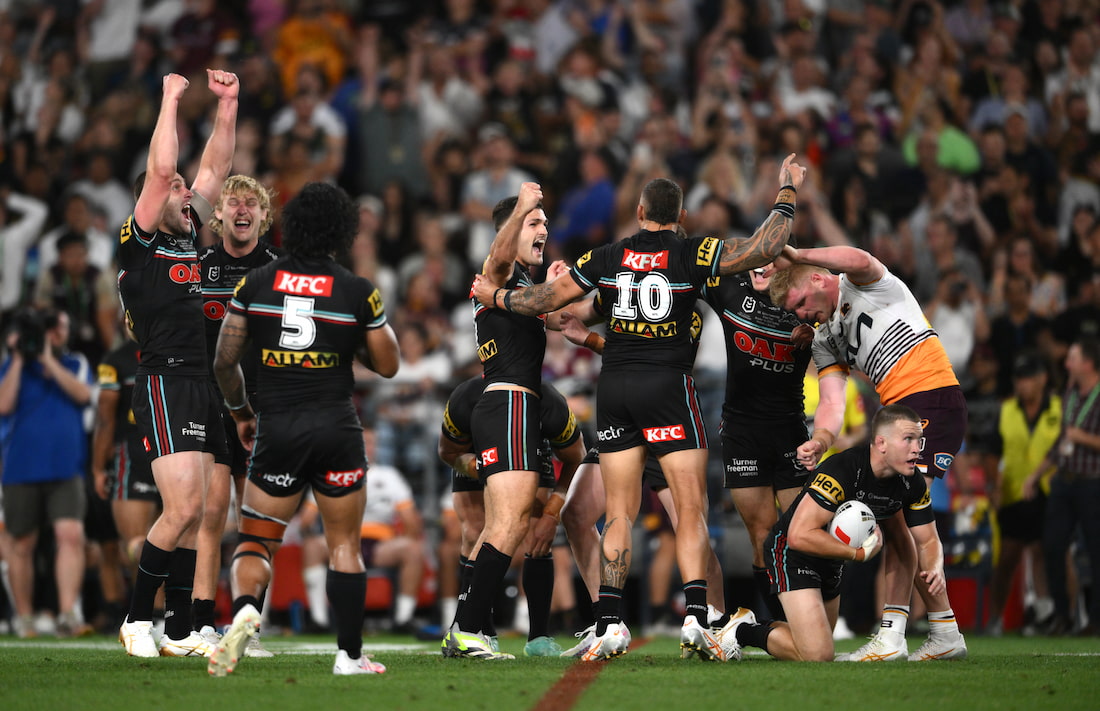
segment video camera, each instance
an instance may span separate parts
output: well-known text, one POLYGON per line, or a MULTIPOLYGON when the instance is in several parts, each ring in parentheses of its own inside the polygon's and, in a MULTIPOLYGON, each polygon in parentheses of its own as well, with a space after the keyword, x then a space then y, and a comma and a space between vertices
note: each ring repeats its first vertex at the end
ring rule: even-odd
POLYGON ((16 313, 13 318, 13 329, 18 335, 18 341, 14 348, 27 361, 36 360, 44 352, 46 343, 46 334, 48 327, 47 316, 40 311, 30 308, 26 308, 16 313))

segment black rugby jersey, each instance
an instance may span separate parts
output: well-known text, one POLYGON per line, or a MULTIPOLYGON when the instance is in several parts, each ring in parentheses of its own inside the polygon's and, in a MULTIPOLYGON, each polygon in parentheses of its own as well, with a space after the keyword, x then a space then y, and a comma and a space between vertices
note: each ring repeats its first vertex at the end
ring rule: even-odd
POLYGON ((819 505, 830 512, 835 512, 841 503, 848 500, 860 500, 870 508, 879 522, 887 519, 902 509, 908 527, 913 527, 932 522, 934 518, 929 491, 922 475, 918 472, 908 476, 895 476, 884 479, 874 477, 871 467, 869 446, 858 446, 834 455, 820 464, 810 477, 797 498, 783 515, 777 525, 779 531, 786 531, 798 505, 804 497, 809 496, 819 505))
POLYGON ((330 258, 303 258, 287 255, 251 272, 242 278, 229 305, 230 312, 247 317, 249 335, 258 351, 259 361, 256 410, 285 409, 304 404, 335 404, 349 402, 353 386, 352 359, 364 342, 364 331, 384 327, 387 322, 381 293, 369 280, 356 276, 330 258))
MULTIPOLYGON (((531 317, 512 313, 502 309, 486 308, 473 299, 475 328, 479 359, 482 363, 485 380, 489 383, 509 383, 529 388, 535 392, 539 391, 546 340, 544 316, 531 317)), ((533 282, 527 269, 517 261, 512 276, 504 287, 508 289, 531 286, 533 282)))
POLYGON ((603 369, 648 371, 655 366, 688 374, 692 371, 695 349, 691 335, 694 308, 700 289, 708 277, 717 276, 721 240, 705 237, 682 239, 673 231, 643 231, 622 241, 600 247, 583 255, 570 271, 572 277, 586 292, 598 287, 607 325, 603 361, 603 369))
POLYGON ((754 291, 749 276, 739 274, 708 279, 702 293, 704 299, 721 319, 727 355, 727 372, 723 419, 728 422, 742 422, 773 421, 804 417, 803 386, 804 375, 812 353, 809 347, 799 350, 791 343, 791 331, 801 323, 795 315, 774 305, 767 295, 754 291))
POLYGON ((98 367, 98 384, 101 390, 115 391, 119 393, 121 407, 116 410, 114 439, 116 443, 126 440, 129 436, 138 434, 131 407, 132 397, 139 357, 138 344, 128 338, 123 344, 108 353, 98 367))
MULTIPOLYGON (((482 376, 473 376, 454 388, 445 406, 442 427, 443 435, 457 444, 468 445, 472 443, 472 413, 485 388, 489 384, 482 376)), ((542 383, 540 387, 540 418, 542 434, 554 449, 563 449, 573 444, 581 436, 575 417, 561 393, 552 384, 542 383)))
POLYGON ((161 232, 147 233, 138 226, 131 215, 121 228, 117 259, 119 267, 118 285, 128 324, 133 331, 140 347, 141 359, 137 373, 202 377, 208 370, 203 318, 199 267, 195 245, 194 225, 190 235, 182 237, 161 232))
MULTIPOLYGON (((240 279, 251 270, 276 260, 282 255, 281 251, 262 241, 255 246, 252 252, 239 258, 231 256, 226 250, 222 241, 207 247, 199 255, 207 350, 211 361, 210 375, 213 379, 212 365, 221 324, 227 311, 229 302, 240 279)), ((248 394, 254 394, 257 373, 256 350, 254 342, 241 361, 248 394)))

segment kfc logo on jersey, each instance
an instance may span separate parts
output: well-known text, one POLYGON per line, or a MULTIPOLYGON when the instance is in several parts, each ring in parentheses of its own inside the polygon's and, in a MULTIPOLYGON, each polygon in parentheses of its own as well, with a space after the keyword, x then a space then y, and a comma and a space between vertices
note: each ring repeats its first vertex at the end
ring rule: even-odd
POLYGON ((621 264, 630 269, 637 271, 649 271, 655 269, 667 269, 668 263, 668 250, 655 253, 651 253, 635 252, 629 249, 625 249, 621 264))
POLYGON ((330 485, 340 487, 350 487, 363 478, 365 473, 363 468, 359 468, 354 470, 340 472, 334 471, 328 471, 325 475, 325 481, 330 485))
POLYGON ((333 276, 317 276, 296 274, 278 269, 276 273, 274 290, 285 293, 310 296, 331 296, 333 281, 333 276))
POLYGON ((494 447, 483 451, 480 458, 480 465, 483 467, 495 464, 499 461, 498 449, 494 447))
POLYGON ((647 428, 643 429, 643 434, 647 442, 652 443, 687 439, 683 425, 678 425, 647 428))

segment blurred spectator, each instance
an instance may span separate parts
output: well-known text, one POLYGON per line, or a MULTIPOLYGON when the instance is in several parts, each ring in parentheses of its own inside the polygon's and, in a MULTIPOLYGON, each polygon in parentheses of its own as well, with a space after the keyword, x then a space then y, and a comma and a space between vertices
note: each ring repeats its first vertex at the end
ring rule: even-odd
MULTIPOLYGON (((898 132, 902 135, 909 134, 918 124, 927 127, 931 119, 926 112, 934 105, 943 113, 938 122, 951 123, 959 118, 961 111, 961 77, 956 68, 959 57, 958 51, 949 35, 933 22, 930 29, 922 30, 918 39, 913 43, 914 51, 910 60, 903 66, 898 66, 894 81, 894 93, 901 107, 901 116, 898 122, 898 132)), ((922 3, 913 4, 932 8, 933 14, 942 13, 942 7, 938 2, 922 3)))
MULTIPOLYGON (((976 145, 964 132, 950 122, 951 109, 945 101, 933 94, 927 94, 920 104, 915 105, 914 109, 918 112, 902 142, 902 148, 906 161, 911 165, 917 165, 920 161, 917 148, 918 139, 923 139, 929 136, 934 138, 936 146, 936 164, 944 169, 964 174, 976 173, 980 165, 980 158, 976 145)), ((898 130, 905 130, 905 125, 901 124, 898 130)))
POLYGON ((274 115, 270 124, 271 150, 268 159, 273 166, 279 166, 281 138, 291 134, 305 141, 309 148, 313 180, 325 182, 335 181, 342 169, 344 159, 347 128, 337 112, 324 99, 327 85, 325 77, 315 66, 306 64, 299 69, 296 82, 297 89, 289 106, 285 106, 274 115))
POLYGON ((394 180, 399 181, 406 191, 417 196, 428 193, 427 173, 423 161, 417 104, 423 53, 420 44, 414 44, 403 69, 404 77, 384 75, 380 72, 379 35, 378 26, 365 26, 360 33, 357 55, 362 87, 358 110, 358 143, 360 148, 358 186, 361 191, 379 195, 386 184, 394 180))
POLYGON ((978 50, 983 46, 993 29, 993 14, 987 0, 965 0, 947 10, 944 15, 944 27, 962 51, 968 53, 978 50))
POLYGON ((419 250, 403 258, 397 270, 399 289, 399 304, 410 298, 409 287, 414 275, 425 274, 440 287, 444 308, 449 308, 464 298, 468 298, 471 270, 463 260, 449 249, 449 238, 438 215, 422 210, 416 218, 415 237, 419 250))
POLYGON ((430 446, 436 435, 435 426, 438 412, 442 406, 440 389, 451 377, 452 367, 447 355, 442 349, 431 351, 426 327, 422 324, 406 321, 399 328, 400 363, 397 375, 381 384, 379 392, 377 429, 378 439, 378 462, 396 467, 411 477, 419 477, 425 470, 434 451, 430 446))
MULTIPOLYGON (((93 215, 92 201, 85 195, 72 191, 63 200, 62 224, 44 234, 38 242, 38 272, 47 272, 58 263, 58 240, 67 234, 74 234, 84 238, 87 262, 101 271, 110 271, 114 264, 114 250, 117 239, 117 234, 112 237, 97 225, 93 215)), ((122 222, 118 222, 116 229, 121 228, 122 222)))
POLYGON ((297 0, 290 4, 290 14, 278 29, 271 55, 275 63, 279 68, 284 95, 293 96, 297 93, 300 68, 308 63, 318 67, 326 78, 328 86, 334 86, 342 81, 353 50, 354 39, 349 18, 334 0, 297 0))
MULTIPOLYGON (((84 156, 85 172, 84 177, 71 183, 70 189, 73 194, 82 196, 88 201, 86 207, 103 212, 110 241, 110 253, 113 257, 115 235, 132 211, 133 198, 130 189, 114 176, 111 155, 104 150, 95 150, 84 156)), ((99 260, 94 258, 93 262, 99 265, 99 260)))
POLYGON ((515 166, 515 148, 503 125, 495 123, 486 123, 478 131, 478 146, 475 161, 476 170, 468 174, 464 182, 462 194, 462 209, 469 225, 469 240, 467 246, 467 257, 470 263, 480 264, 495 236, 491 216, 493 207, 502 199, 518 194, 521 183, 535 180, 531 175, 515 166))
POLYGON ((397 296, 397 277, 395 271, 389 266, 380 261, 378 253, 378 233, 382 208, 381 202, 376 196, 364 195, 357 200, 359 211, 359 227, 350 252, 351 270, 357 275, 368 279, 377 286, 382 294, 384 303, 399 304, 397 296))
POLYGON ((0 186, 0 253, 0 320, 6 321, 6 317, 20 302, 24 286, 24 269, 29 248, 39 236, 48 216, 48 210, 46 204, 36 199, 10 191, 7 187, 0 186))
POLYGON ((1067 244, 1078 211, 1082 208, 1090 210, 1094 216, 1100 215, 1100 137, 1092 141, 1088 149, 1083 153, 1075 156, 1070 165, 1070 174, 1061 189, 1058 208, 1059 242, 1063 246, 1067 244))
POLYGON ((1038 349, 1050 336, 1050 322, 1033 311, 1031 305, 1033 283, 1027 275, 1009 272, 1004 281, 1005 311, 992 320, 990 342, 998 365, 997 392, 1001 398, 1012 395, 1012 364, 1019 353, 1025 349, 1038 349))
POLYGON ((216 0, 185 0, 183 14, 176 20, 167 36, 167 53, 174 66, 174 71, 188 77, 200 74, 207 68, 224 67, 227 60, 239 47, 241 33, 233 16, 224 9, 218 7, 216 0))
POLYGON ((532 82, 525 65, 514 59, 505 59, 496 66, 492 74, 490 85, 484 99, 484 121, 502 124, 512 137, 517 151, 517 164, 546 170, 546 147, 537 113, 538 96, 532 89, 532 82))
POLYGON ((0 366, 0 458, 4 463, 2 482, 5 526, 12 537, 11 558, 7 561, 15 614, 15 629, 18 637, 35 637, 33 622, 34 553, 40 529, 48 523, 53 529, 56 547, 53 572, 57 587, 58 603, 57 634, 64 637, 90 633, 78 601, 84 574, 84 517, 86 508, 84 474, 87 463, 87 439, 83 424, 84 407, 91 401, 93 376, 89 364, 82 355, 67 353, 65 346, 69 337, 68 317, 64 312, 24 311, 15 330, 5 336, 10 355, 0 366))
POLYGON ((363 437, 369 468, 367 479, 367 504, 364 510, 361 528, 361 547, 364 564, 368 567, 397 568, 397 593, 393 609, 392 632, 400 634, 416 634, 418 630, 413 620, 425 567, 424 523, 413 496, 413 492, 405 478, 397 468, 381 463, 376 456, 377 437, 374 429, 364 428, 363 437))
MULTIPOLYGON (((1065 395, 1061 432, 1056 443, 1024 484, 1024 499, 1034 499, 1038 494, 1039 480, 1054 464, 1058 468, 1051 479, 1042 544, 1048 582, 1055 609, 1053 620, 1046 633, 1056 635, 1076 631, 1067 589, 1066 556, 1075 538, 1079 535, 1091 570, 1100 570, 1100 518, 1095 513, 1100 510, 1100 411, 1096 401, 1100 391, 1100 342, 1091 337, 1079 339, 1070 346, 1065 365, 1069 378, 1065 395)), ((1077 617, 1088 620, 1088 624, 1080 633, 1094 637, 1100 625, 1100 595, 1095 594, 1096 581, 1092 580, 1092 594, 1083 597, 1087 602, 1087 615, 1076 609, 1077 617)))
POLYGON ((1018 106, 1009 106, 1004 124, 1005 146, 1006 150, 1005 159, 1008 164, 1014 167, 1025 182, 1025 189, 1034 202, 1036 216, 1043 225, 1055 225, 1055 211, 1059 182, 1057 166, 1050 152, 1033 139, 1030 132, 1028 115, 1024 107, 1018 106))
POLYGON ((1033 139, 1040 140, 1046 137, 1048 132, 1047 114, 1042 102, 1032 96, 1029 90, 1026 72, 1021 65, 1010 64, 1005 69, 1001 80, 999 93, 982 99, 975 108, 968 121, 968 129, 973 136, 977 133, 977 129, 991 123, 1005 125, 1011 116, 1019 114, 1024 118, 1028 128, 1028 135, 1033 139))
POLYGON ((970 280, 962 269, 950 266, 940 272, 936 291, 931 299, 923 303, 926 316, 942 342, 949 359, 961 385, 965 388, 970 378, 968 370, 972 354, 977 343, 986 341, 990 335, 990 324, 986 316, 981 290, 975 282, 970 280))
POLYGON ((1064 69, 1048 77, 1044 88, 1046 100, 1051 103, 1057 94, 1081 93, 1085 97, 1089 112, 1088 126, 1090 131, 1100 134, 1100 65, 1097 61, 1097 49, 1093 29, 1086 24, 1080 24, 1069 33, 1064 69))
POLYGON ((1100 275, 1100 220, 1096 209, 1088 205, 1080 205, 1074 211, 1070 226, 1069 242, 1061 249, 1056 264, 1057 271, 1065 276, 1065 288, 1067 300, 1071 304, 1075 304, 1079 301, 1083 288, 1091 282, 1095 275, 1100 275))
POLYGON ((88 235, 70 229, 56 239, 56 263, 42 271, 36 285, 33 302, 36 306, 65 312, 69 318, 70 340, 64 345, 82 354, 92 366, 98 366, 104 354, 114 346, 120 307, 115 274, 109 269, 102 269, 89 261, 88 235))
MULTIPOLYGON (((470 69, 464 77, 458 70, 460 60, 455 47, 425 44, 422 50, 425 55, 425 67, 424 78, 419 87, 418 104, 422 137, 426 144, 443 137, 459 138, 468 134, 483 113, 482 97, 488 87, 488 80, 481 72, 481 61, 471 61, 465 65, 470 69)), ((420 36, 413 34, 413 41, 424 41, 420 36)))
POLYGON ((110 81, 112 77, 124 74, 136 41, 141 9, 141 0, 92 0, 83 4, 77 32, 77 44, 80 64, 84 69, 92 102, 98 102, 112 87, 110 81))
POLYGON ((1062 398, 1049 391, 1047 368, 1038 353, 1024 351, 1013 362, 1013 397, 1005 401, 1001 408, 998 433, 1000 459, 991 493, 1000 532, 1000 550, 993 574, 988 630, 991 635, 999 637, 1003 629, 1003 614, 1018 564, 1027 556, 1028 562, 1025 568, 1026 587, 1035 590, 1037 602, 1050 609, 1038 612, 1035 620, 1045 622, 1053 607, 1048 594, 1041 547, 1045 516, 1046 494, 1049 489, 1045 474, 1033 497, 1025 499, 1024 486, 1027 479, 1047 457, 1061 430, 1062 398))
POLYGON ((991 313, 998 314, 1004 311, 1007 290, 1006 279, 1008 274, 1017 274, 1026 277, 1032 285, 1031 294, 1031 310, 1040 317, 1051 319, 1066 309, 1066 295, 1064 281, 1062 275, 1045 269, 1036 257, 1034 247, 1030 240, 1025 237, 1017 236, 1011 240, 1004 253, 998 253, 993 260, 993 273, 990 285, 988 305, 991 313))
MULTIPOLYGON (((1006 33, 996 30, 989 34, 981 49, 973 52, 968 56, 966 70, 962 85, 962 91, 964 106, 973 107, 988 99, 1001 96, 1003 82, 1006 71, 1016 59, 1013 50, 1011 39, 1006 33)), ((982 123, 975 124, 971 115, 968 120, 972 137, 983 127, 982 123)))
POLYGON ((589 250, 611 241, 613 227, 615 186, 611 179, 610 158, 605 151, 587 150, 582 153, 580 161, 581 184, 565 193, 560 204, 553 228, 550 232, 550 239, 555 251, 554 257, 561 256, 571 263, 589 250))

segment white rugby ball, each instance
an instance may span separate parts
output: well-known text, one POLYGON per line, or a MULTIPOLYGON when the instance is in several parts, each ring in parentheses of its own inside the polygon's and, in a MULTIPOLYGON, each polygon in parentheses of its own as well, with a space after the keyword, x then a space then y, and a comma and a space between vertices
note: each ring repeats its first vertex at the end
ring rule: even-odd
POLYGON ((868 506, 859 500, 849 500, 840 505, 834 515, 828 527, 829 532, 833 537, 852 548, 859 548, 865 539, 874 531, 876 524, 875 516, 868 506))

